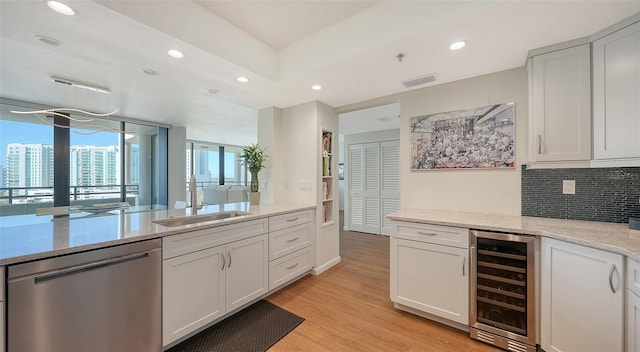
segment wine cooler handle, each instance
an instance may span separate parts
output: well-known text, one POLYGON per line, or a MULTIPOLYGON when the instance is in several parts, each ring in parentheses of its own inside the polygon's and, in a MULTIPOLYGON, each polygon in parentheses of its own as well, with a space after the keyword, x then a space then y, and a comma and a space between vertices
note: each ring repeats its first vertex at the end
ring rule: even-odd
POLYGON ((613 274, 616 269, 616 268, 615 264, 612 264, 609 275, 609 282, 610 288, 614 294, 616 293, 615 289, 613 285, 612 278, 613 280, 613 274))
POLYGON ((542 152, 542 138, 540 134, 538 136, 538 154, 540 155, 542 152))

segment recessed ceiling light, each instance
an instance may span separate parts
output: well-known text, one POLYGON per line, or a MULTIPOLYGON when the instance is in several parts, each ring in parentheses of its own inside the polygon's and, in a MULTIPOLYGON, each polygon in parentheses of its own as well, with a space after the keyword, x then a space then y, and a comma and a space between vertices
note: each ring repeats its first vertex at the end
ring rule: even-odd
POLYGON ((57 12, 64 15, 71 16, 75 15, 75 11, 70 7, 69 6, 57 1, 47 1, 47 5, 52 9, 57 12))
POLYGON ((457 41, 450 44, 449 49, 453 51, 462 49, 462 48, 466 46, 466 42, 464 41, 457 41))
POLYGON ((237 76, 237 81, 242 83, 246 83, 250 80, 246 77, 242 76, 238 77, 237 76))
POLYGON ((40 35, 36 35, 35 38, 36 38, 41 42, 49 45, 56 46, 60 46, 64 45, 59 41, 53 38, 52 38, 45 36, 40 35))
POLYGON ((172 49, 167 52, 169 56, 176 58, 183 58, 184 56, 184 55, 181 51, 173 49, 172 49))
POLYGON ((317 91, 322 90, 322 86, 317 84, 315 85, 314 85, 310 88, 317 91))
POLYGON ((158 71, 151 69, 143 69, 143 72, 146 74, 153 76, 158 75, 159 73, 158 71))

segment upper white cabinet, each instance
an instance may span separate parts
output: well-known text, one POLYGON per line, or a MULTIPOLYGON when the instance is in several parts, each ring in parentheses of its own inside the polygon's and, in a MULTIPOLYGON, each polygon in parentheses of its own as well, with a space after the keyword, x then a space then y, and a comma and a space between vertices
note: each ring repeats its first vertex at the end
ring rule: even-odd
POLYGON ((593 42, 593 143, 594 161, 623 158, 630 159, 627 164, 621 166, 640 166, 640 21, 598 39, 593 42))
POLYGON ((530 128, 530 159, 534 162, 565 161, 589 161, 591 157, 591 105, 590 44, 585 44, 578 46, 533 56, 528 68, 531 119, 530 128))
POLYGON ((541 290, 541 296, 541 347, 547 352, 593 351, 624 352, 624 301, 625 297, 623 257, 618 254, 547 238, 542 238, 541 290))

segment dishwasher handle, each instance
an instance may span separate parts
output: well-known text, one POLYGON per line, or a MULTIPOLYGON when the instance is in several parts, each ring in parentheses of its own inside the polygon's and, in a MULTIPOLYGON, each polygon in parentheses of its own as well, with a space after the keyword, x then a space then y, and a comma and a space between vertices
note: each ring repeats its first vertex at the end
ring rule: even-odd
POLYGON ((57 270, 39 275, 34 278, 34 283, 36 284, 52 280, 82 272, 94 270, 105 267, 119 264, 135 260, 146 258, 150 255, 148 251, 143 253, 138 253, 115 258, 108 259, 62 269, 63 270, 57 270))

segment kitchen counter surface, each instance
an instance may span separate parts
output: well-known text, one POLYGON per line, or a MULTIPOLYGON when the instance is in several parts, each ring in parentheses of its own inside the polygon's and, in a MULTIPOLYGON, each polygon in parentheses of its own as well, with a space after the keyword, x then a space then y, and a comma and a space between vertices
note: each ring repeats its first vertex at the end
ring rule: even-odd
POLYGON ((6 265, 122 244, 161 237, 190 231, 203 229, 302 210, 315 209, 315 206, 293 205, 250 205, 246 203, 235 203, 222 206, 214 205, 198 209, 198 215, 234 210, 251 212, 251 214, 242 216, 187 225, 168 227, 156 224, 154 220, 191 215, 191 208, 137 212, 133 213, 116 211, 112 213, 79 217, 75 213, 73 218, 62 219, 49 216, 25 216, 18 222, 3 221, 0 217, 0 265, 6 265))
POLYGON ((513 216, 452 211, 413 209, 407 209, 392 214, 387 217, 392 220, 415 222, 438 225, 461 227, 480 230, 495 231, 550 237, 628 256, 640 262, 640 230, 630 230, 627 224, 610 223, 521 216, 513 216))

